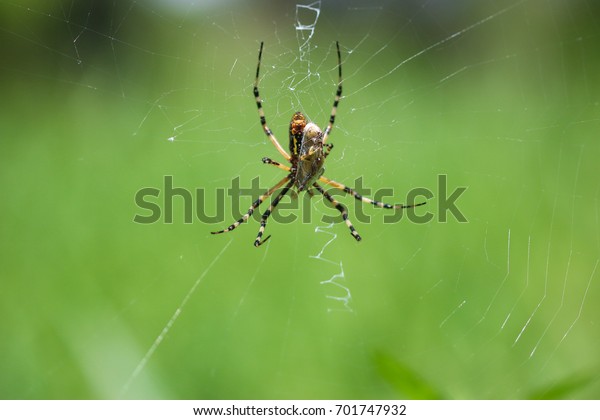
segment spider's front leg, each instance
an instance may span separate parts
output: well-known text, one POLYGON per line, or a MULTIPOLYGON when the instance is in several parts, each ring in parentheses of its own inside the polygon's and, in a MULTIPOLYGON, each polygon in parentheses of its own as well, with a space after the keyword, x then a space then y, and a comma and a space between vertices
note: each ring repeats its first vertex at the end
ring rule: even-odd
POLYGON ((260 121, 262 127, 264 132, 269 139, 279 152, 286 160, 290 161, 290 155, 285 151, 276 138, 273 133, 270 129, 267 124, 264 110, 262 104, 262 100, 259 93, 259 87, 258 89, 260 67, 262 59, 263 43, 261 41, 259 51, 257 67, 256 71, 256 75, 253 88, 253 93, 257 107, 260 121))

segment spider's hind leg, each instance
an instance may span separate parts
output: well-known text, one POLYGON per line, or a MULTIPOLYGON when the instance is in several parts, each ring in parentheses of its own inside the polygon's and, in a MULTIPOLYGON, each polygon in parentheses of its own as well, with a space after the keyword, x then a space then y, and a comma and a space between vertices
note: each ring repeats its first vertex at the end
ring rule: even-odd
POLYGON ((336 200, 317 183, 315 182, 313 185, 315 189, 325 197, 341 214, 344 221, 348 227, 352 236, 358 241, 361 241, 361 237, 358 233, 349 219, 347 210, 345 206, 336 200))
POLYGON ((261 219, 259 231, 256 239, 254 243, 254 247, 258 247, 268 240, 270 237, 270 235, 265 238, 266 239, 261 239, 265 230, 268 217, 270 216, 279 202, 286 194, 292 186, 293 181, 289 181, 279 194, 275 198, 271 204, 268 208, 263 214, 261 219))
POLYGON ((362 196, 351 188, 345 185, 333 180, 320 176, 319 180, 324 183, 351 195, 356 199, 363 202, 370 204, 377 207, 389 209, 403 209, 417 207, 427 204, 423 202, 412 204, 389 204, 385 203, 362 196))
POLYGON ((236 228, 241 224, 247 221, 251 216, 256 208, 262 203, 278 189, 285 183, 289 181, 289 176, 286 176, 273 187, 262 194, 259 198, 254 201, 247 212, 238 220, 223 230, 211 232, 211 234, 220 234, 232 231, 236 228))

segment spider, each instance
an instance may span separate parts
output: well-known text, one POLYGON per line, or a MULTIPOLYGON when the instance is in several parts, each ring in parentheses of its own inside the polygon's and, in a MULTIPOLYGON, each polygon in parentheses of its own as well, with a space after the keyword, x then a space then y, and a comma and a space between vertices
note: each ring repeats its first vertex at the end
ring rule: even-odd
POLYGON ((267 241, 271 235, 262 239, 268 219, 282 198, 294 187, 298 192, 306 191, 312 196, 314 192, 311 187, 326 198, 341 214, 342 218, 348 227, 352 236, 358 241, 362 239, 349 219, 346 207, 330 195, 317 181, 321 182, 351 195, 358 200, 381 208, 400 209, 421 206, 425 202, 412 205, 392 205, 384 203, 362 196, 350 188, 336 181, 323 177, 325 160, 333 148, 333 144, 327 142, 335 121, 338 106, 342 93, 342 77, 341 56, 339 42, 336 42, 338 65, 338 83, 328 124, 324 132, 314 122, 308 122, 306 116, 300 112, 294 112, 289 127, 289 153, 282 147, 267 124, 258 88, 260 67, 262 58, 263 42, 261 42, 258 57, 258 61, 253 90, 261 125, 266 135, 281 155, 289 162, 291 166, 286 166, 267 157, 262 158, 263 163, 273 165, 289 173, 274 186, 266 191, 253 202, 247 213, 224 230, 210 233, 219 234, 231 231, 250 218, 256 208, 275 192, 283 186, 262 216, 258 233, 253 245, 258 247, 267 241))

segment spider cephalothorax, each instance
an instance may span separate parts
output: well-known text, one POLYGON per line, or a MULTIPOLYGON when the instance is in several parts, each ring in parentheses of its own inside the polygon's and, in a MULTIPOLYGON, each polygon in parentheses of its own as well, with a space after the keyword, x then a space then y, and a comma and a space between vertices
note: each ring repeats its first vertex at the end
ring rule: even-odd
POLYGON ((309 122, 301 112, 296 112, 292 117, 289 128, 289 155, 283 148, 267 125, 258 88, 259 74, 263 48, 261 41, 259 52, 258 62, 253 91, 262 127, 265 133, 282 156, 290 163, 290 167, 279 163, 267 157, 262 158, 263 163, 270 164, 289 172, 282 180, 255 200, 245 215, 224 230, 211 233, 216 234, 228 232, 234 229, 249 218, 257 207, 266 199, 282 187, 281 191, 276 195, 268 209, 262 215, 259 231, 254 243, 257 247, 269 239, 270 235, 262 239, 268 218, 283 197, 294 187, 300 192, 305 190, 312 195, 315 190, 324 196, 341 214, 352 235, 357 241, 361 241, 361 237, 357 232, 349 219, 346 207, 333 198, 317 181, 324 183, 352 195, 358 200, 383 208, 406 208, 418 206, 426 203, 421 203, 413 205, 392 205, 380 202, 360 195, 350 188, 333 180, 323 177, 325 160, 334 146, 326 142, 334 124, 342 89, 341 55, 339 45, 336 41, 338 64, 338 83, 330 118, 325 131, 321 130, 315 123, 309 122))
POLYGON ((296 112, 292 117, 290 124, 289 131, 289 149, 291 153, 292 160, 297 157, 300 152, 299 148, 301 144, 307 122, 306 117, 300 112, 296 112))

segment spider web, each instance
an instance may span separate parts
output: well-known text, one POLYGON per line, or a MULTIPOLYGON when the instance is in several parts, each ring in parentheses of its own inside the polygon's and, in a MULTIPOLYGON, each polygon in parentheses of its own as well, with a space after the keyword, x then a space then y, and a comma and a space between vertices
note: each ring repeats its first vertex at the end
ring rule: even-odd
POLYGON ((600 12, 592 1, 322 1, 302 3, 158 1, 0 1, 1 16, 3 104, 2 185, 8 196, 1 206, 5 219, 1 272, 8 285, 2 297, 2 329, 11 345, 2 347, 2 398, 540 398, 599 398, 600 390, 598 366, 600 287, 600 185, 597 175, 600 123, 599 65, 600 12), (352 186, 360 182, 374 194, 381 188, 394 189, 383 201, 404 202, 410 189, 425 188, 434 194, 417 214, 432 213, 432 221, 387 223, 390 213, 339 195, 364 241, 356 243, 337 213, 320 197, 286 197, 265 228, 272 238, 258 250, 251 246, 259 226, 254 218, 226 236, 209 235, 243 213, 261 191, 275 184, 285 174, 260 162, 262 156, 281 159, 261 130, 252 93, 259 42, 264 41, 260 88, 268 124, 285 147, 290 115, 300 110, 321 127, 327 124, 337 81, 336 40, 341 44, 344 92, 330 139, 335 146, 326 164, 326 176, 352 186), (165 223, 164 178, 171 175, 174 186, 193 192, 191 201, 213 215, 220 204, 226 216, 223 222, 186 221, 183 196, 173 197, 173 222, 165 223), (161 220, 152 224, 134 223, 136 191, 147 187, 160 189, 161 220), (467 224, 444 212, 438 174, 447 176, 447 197, 458 187, 467 187, 456 203, 467 224), (218 203, 217 190, 230 187, 236 176, 241 187, 254 192, 218 203))

